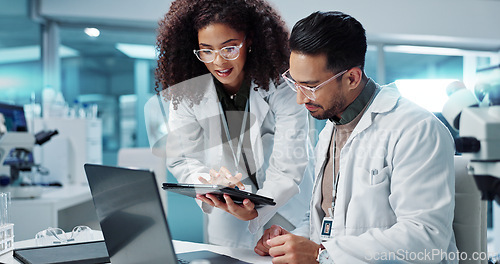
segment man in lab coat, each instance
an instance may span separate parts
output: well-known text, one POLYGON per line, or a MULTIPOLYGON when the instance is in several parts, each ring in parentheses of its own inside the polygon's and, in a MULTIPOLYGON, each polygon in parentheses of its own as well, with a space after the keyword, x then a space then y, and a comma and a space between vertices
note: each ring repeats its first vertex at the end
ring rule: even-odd
POLYGON ((458 257, 452 226, 454 211, 454 147, 451 135, 442 123, 429 112, 401 97, 395 85, 380 86, 365 75, 363 70, 367 45, 364 28, 355 18, 340 12, 316 12, 298 22, 293 28, 290 39, 291 53, 289 70, 283 74, 292 89, 297 92, 297 104, 304 104, 314 118, 329 120, 319 137, 316 153, 315 180, 310 210, 302 226, 291 233, 276 225, 267 229, 255 248, 257 254, 273 256, 273 263, 364 263, 368 262, 455 263, 458 257))

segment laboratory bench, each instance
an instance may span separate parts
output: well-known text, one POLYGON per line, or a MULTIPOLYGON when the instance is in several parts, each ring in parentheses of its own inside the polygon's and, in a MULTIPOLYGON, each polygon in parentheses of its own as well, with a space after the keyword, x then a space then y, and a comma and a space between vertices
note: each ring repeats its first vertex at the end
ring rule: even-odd
MULTIPOLYGON (((174 248, 177 254, 187 252, 202 250, 207 250, 226 255, 251 263, 260 264, 268 264, 272 263, 272 258, 268 256, 265 257, 257 255, 253 250, 249 249, 232 248, 207 244, 190 242, 185 241, 173 240, 174 248)), ((22 263, 14 259, 12 250, 0 256, 0 262, 8 264, 15 264, 22 263)), ((18 249, 23 248, 32 247, 36 245, 35 240, 33 239, 26 240, 20 241, 14 243, 14 247, 18 249)), ((103 236, 101 231, 94 230, 93 233, 94 240, 103 240, 103 236)))
POLYGON ((10 206, 10 218, 12 223, 14 223, 14 241, 20 241, 34 238, 37 232, 41 231, 50 227, 58 227, 66 231, 71 231, 75 226, 82 225, 86 225, 94 229, 100 229, 88 184, 69 184, 62 187, 45 187, 40 197, 35 198, 13 199, 10 206))

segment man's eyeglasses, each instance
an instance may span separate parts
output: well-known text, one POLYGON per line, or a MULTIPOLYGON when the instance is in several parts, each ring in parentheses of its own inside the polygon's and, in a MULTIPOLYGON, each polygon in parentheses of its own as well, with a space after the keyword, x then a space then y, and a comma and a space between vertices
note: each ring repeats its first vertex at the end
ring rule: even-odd
MULTIPOLYGON (((299 90, 309 99, 314 101, 316 99, 315 92, 322 87, 328 83, 332 81, 341 76, 349 70, 349 69, 343 71, 338 73, 332 77, 318 85, 314 87, 310 87, 302 85, 295 81, 291 76, 289 70, 288 70, 281 75, 291 89, 296 92, 299 90)), ((358 67, 360 66, 355 66, 358 67)))
POLYGON ((236 46, 228 46, 224 47, 219 50, 206 49, 194 50, 193 51, 197 58, 201 61, 205 63, 210 63, 214 61, 217 53, 223 58, 227 60, 234 60, 238 58, 240 54, 240 50, 243 45, 246 38, 246 36, 241 43, 242 44, 240 44, 236 46))

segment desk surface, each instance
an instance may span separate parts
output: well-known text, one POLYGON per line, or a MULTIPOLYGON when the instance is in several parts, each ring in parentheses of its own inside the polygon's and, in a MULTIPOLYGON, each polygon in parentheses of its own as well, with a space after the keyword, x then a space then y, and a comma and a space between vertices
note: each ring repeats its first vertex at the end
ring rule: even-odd
POLYGON ((253 250, 247 249, 231 248, 213 245, 197 243, 181 241, 174 240, 174 246, 176 253, 181 253, 195 251, 203 250, 207 250, 226 255, 251 263, 256 263, 260 264, 267 263, 272 263, 272 258, 268 256, 269 257, 263 257, 255 253, 253 250))
MULTIPOLYGON (((181 253, 202 250, 207 250, 226 255, 251 263, 262 264, 266 263, 267 264, 272 263, 271 257, 264 257, 257 255, 254 251, 249 249, 245 249, 231 248, 213 245, 198 243, 174 240, 174 246, 176 253, 181 253)), ((17 264, 21 263, 14 259, 12 251, 0 256, 0 262, 8 264, 17 264)), ((26 240, 15 242, 15 248, 22 248, 35 246, 35 242, 33 238, 29 240, 26 240)), ((94 231, 94 236, 95 240, 103 240, 102 232, 98 231, 94 231)))

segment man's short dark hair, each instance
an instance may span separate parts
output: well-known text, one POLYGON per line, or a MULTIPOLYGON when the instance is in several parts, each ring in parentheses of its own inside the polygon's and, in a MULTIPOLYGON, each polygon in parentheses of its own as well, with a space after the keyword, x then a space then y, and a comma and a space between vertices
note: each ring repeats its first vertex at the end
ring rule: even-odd
POLYGON ((330 12, 316 12, 301 20, 296 23, 292 30, 290 38, 290 45, 291 51, 311 55, 326 54, 328 61, 328 69, 335 71, 340 71, 359 66, 364 69, 365 57, 367 47, 365 31, 361 23, 354 18, 348 15, 338 11, 332 11, 330 12))

